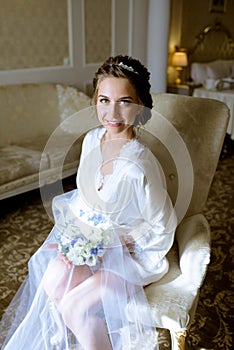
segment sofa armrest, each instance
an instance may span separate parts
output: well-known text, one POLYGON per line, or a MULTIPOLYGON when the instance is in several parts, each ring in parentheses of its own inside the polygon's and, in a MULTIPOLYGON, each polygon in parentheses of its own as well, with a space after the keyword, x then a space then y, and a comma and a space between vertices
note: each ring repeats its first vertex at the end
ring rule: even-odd
POLYGON ((182 273, 190 283, 194 285, 199 289, 203 282, 210 259, 210 228, 208 223, 204 215, 200 214, 197 214, 186 218, 182 221, 178 227, 176 234, 176 238, 178 243, 179 253, 179 258, 180 268, 182 273))

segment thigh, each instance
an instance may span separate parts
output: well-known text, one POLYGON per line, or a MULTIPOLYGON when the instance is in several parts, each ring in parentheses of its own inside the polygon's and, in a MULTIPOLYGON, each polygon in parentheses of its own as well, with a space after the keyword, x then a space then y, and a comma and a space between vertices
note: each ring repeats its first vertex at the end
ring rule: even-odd
POLYGON ((92 274, 88 266, 84 265, 80 266, 73 266, 69 269, 64 262, 57 258, 50 263, 47 268, 43 277, 43 282, 44 288, 48 296, 54 300, 60 300, 65 294, 78 285, 86 279, 90 277, 92 274))
POLYGON ((105 271, 99 271, 87 278, 81 283, 77 285, 67 293, 64 296, 62 300, 62 307, 68 308, 72 312, 79 309, 79 312, 83 311, 84 312, 90 311, 95 312, 99 310, 102 304, 103 297, 108 303, 108 298, 112 306, 115 301, 112 299, 116 296, 120 297, 126 297, 128 294, 128 283, 119 276, 111 272, 107 271, 108 278, 104 279, 105 271))

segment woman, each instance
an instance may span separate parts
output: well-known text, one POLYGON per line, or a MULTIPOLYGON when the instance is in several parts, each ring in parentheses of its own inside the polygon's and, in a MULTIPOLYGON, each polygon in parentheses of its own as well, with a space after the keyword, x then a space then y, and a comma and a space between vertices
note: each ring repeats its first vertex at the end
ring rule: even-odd
POLYGON ((45 243, 29 261, 29 277, 16 296, 2 323, 7 323, 7 315, 14 308, 18 307, 13 324, 2 348, 7 350, 34 349, 85 349, 89 350, 134 349, 135 345, 147 349, 155 349, 157 345, 156 333, 148 309, 143 287, 161 278, 169 270, 166 255, 173 243, 176 220, 170 199, 167 194, 161 169, 157 161, 149 150, 141 144, 138 135, 139 126, 144 124, 151 118, 152 99, 150 93, 149 72, 139 61, 130 57, 121 55, 109 58, 98 70, 93 81, 94 91, 93 100, 98 118, 102 126, 88 132, 83 142, 82 151, 77 177, 77 189, 55 198, 53 202, 55 225, 45 243), (143 309, 147 310, 143 325, 141 322, 143 309))

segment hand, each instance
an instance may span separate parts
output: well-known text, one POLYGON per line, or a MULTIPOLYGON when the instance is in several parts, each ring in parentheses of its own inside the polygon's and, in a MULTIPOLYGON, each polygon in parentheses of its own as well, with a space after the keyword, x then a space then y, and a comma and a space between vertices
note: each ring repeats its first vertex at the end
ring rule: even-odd
POLYGON ((58 244, 46 244, 44 247, 48 249, 57 249, 58 251, 58 244))
POLYGON ((132 237, 128 235, 129 236, 120 236, 120 239, 121 243, 125 245, 129 251, 129 252, 133 252, 134 251, 135 243, 135 242, 132 237))
MULTIPOLYGON (((59 252, 58 255, 60 260, 66 265, 68 269, 71 269, 72 265, 72 264, 63 254, 59 252)), ((46 243, 45 248, 50 249, 57 249, 58 251, 58 244, 47 244, 46 243)))
POLYGON ((66 265, 68 269, 71 269, 72 265, 72 264, 64 255, 59 252, 59 257, 62 262, 66 265))

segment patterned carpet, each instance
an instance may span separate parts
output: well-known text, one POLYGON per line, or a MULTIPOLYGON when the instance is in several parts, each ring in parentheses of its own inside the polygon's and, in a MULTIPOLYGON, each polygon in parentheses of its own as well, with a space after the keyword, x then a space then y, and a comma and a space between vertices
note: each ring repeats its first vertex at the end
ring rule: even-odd
MULTIPOLYGON (((205 211, 206 216, 210 224, 212 233, 212 252, 211 261, 206 278, 201 290, 200 298, 195 319, 191 327, 187 341, 187 349, 223 349, 228 350, 233 348, 233 340, 234 278, 233 269, 234 251, 233 236, 234 230, 234 208, 233 204, 234 182, 234 155, 230 156, 220 160, 212 186, 205 211)), ((0 270, 0 317, 27 274, 27 262, 30 257, 43 242, 51 228, 52 224, 41 202, 39 191, 38 190, 2 201, 0 235, 0 257, 1 261, 0 270)), ((168 336, 165 332, 160 336, 163 343, 163 349, 169 349, 169 343, 168 336)), ((65 191, 74 188, 74 178, 69 178, 64 183, 65 191)), ((46 205, 50 205, 50 199, 46 205)))
POLYGON ((205 214, 209 222, 211 229, 211 262, 208 269, 205 281, 201 289, 199 302, 195 319, 190 331, 189 338, 189 343, 192 349, 223 349, 228 350, 234 347, 233 327, 234 323, 234 155, 224 159, 219 162, 219 163, 210 192, 205 210, 205 214))

